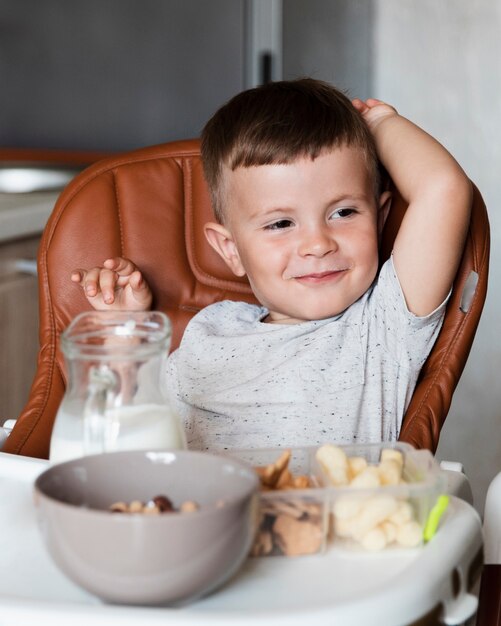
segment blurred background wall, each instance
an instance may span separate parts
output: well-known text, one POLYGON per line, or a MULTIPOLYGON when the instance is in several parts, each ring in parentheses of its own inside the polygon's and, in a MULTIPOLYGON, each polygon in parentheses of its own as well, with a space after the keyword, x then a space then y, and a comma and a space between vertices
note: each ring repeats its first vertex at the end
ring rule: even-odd
POLYGON ((167 140, 197 136, 210 112, 244 86, 244 0, 58 0, 0 0, 0 145, 73 149, 124 150, 167 140))
MULTIPOLYGON (((498 381, 501 361, 501 342, 498 337, 501 302, 496 287, 499 283, 501 218, 499 209, 501 158, 501 0, 320 0, 272 0, 283 16, 277 32, 281 40, 278 68, 285 79, 308 75, 331 81, 352 96, 374 96, 392 103, 398 110, 433 134, 452 152, 481 191, 490 212, 492 235, 490 291, 476 340, 443 432, 437 456, 462 462, 471 481, 477 508, 482 511, 487 485, 501 467, 501 385, 498 381)), ((198 135, 206 119, 222 103, 248 84, 248 13, 252 0, 34 0, 0 0, 0 146, 120 150, 198 135)))

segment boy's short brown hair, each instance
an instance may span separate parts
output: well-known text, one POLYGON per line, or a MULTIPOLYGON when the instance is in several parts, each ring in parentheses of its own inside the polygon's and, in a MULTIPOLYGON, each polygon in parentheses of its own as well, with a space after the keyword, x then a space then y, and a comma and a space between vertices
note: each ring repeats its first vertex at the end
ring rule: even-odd
POLYGON ((305 156, 315 159, 322 151, 344 145, 361 147, 367 161, 368 169, 374 180, 375 196, 379 191, 378 162, 373 138, 366 124, 346 96, 328 83, 309 78, 295 80, 273 82, 240 93, 219 109, 207 123, 202 132, 201 152, 205 176, 208 182, 216 218, 220 222, 224 222, 223 199, 223 166, 231 169, 270 164, 285 164, 305 156))

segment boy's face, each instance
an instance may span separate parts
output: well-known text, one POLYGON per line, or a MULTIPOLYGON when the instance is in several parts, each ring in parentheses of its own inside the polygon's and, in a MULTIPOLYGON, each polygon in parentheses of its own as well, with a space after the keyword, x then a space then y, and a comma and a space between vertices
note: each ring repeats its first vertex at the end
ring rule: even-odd
POLYGON ((247 275, 254 293, 260 303, 269 309, 269 322, 293 323, 330 317, 342 312, 365 293, 375 278, 378 267, 378 236, 384 220, 375 199, 373 181, 368 171, 362 151, 355 147, 344 146, 323 153, 315 159, 301 158, 289 164, 277 164, 225 170, 224 181, 226 221, 224 225, 206 224, 206 237, 236 275, 247 275))

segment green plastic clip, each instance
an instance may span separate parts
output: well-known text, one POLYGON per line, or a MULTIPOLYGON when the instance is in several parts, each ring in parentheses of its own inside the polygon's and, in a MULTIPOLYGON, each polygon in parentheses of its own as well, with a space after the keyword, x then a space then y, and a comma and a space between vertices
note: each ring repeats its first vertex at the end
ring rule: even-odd
POLYGON ((440 495, 437 499, 436 503, 433 507, 430 512, 424 528, 423 535, 424 541, 427 542, 431 540, 436 533, 439 524, 441 519, 449 504, 449 496, 445 495, 440 495))

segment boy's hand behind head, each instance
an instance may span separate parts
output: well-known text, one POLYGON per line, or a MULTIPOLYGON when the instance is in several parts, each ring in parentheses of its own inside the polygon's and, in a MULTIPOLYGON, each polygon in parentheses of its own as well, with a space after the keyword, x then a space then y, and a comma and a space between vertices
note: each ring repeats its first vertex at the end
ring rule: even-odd
POLYGON ((353 106, 357 109, 372 132, 374 132, 379 123, 385 119, 392 116, 398 115, 397 111, 391 106, 377 99, 367 99, 365 102, 357 98, 352 100, 353 106))
POLYGON ((93 308, 97 310, 111 310, 146 311, 151 307, 152 299, 151 290, 138 269, 131 260, 117 257, 103 261, 103 265, 88 270, 82 269, 74 269, 71 274, 71 280, 81 286, 87 299, 93 308))
POLYGON ((472 189, 469 179, 456 161, 441 144, 423 130, 399 114, 390 106, 378 100, 369 99, 365 101, 354 100, 353 105, 362 116, 374 138, 379 158, 407 207, 393 245, 392 258, 407 307, 415 315, 423 317, 429 315, 443 303, 452 286, 462 254, 470 220, 472 189))

